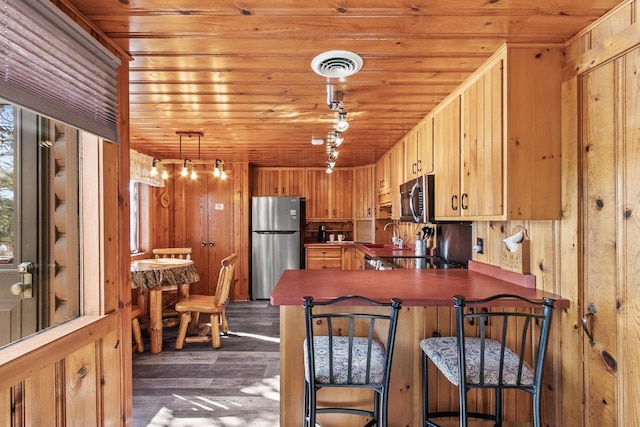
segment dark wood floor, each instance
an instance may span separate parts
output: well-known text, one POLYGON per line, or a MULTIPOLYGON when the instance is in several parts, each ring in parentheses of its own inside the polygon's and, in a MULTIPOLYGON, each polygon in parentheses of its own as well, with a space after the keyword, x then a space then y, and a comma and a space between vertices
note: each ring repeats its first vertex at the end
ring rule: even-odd
POLYGON ((247 302, 230 302, 227 309, 230 330, 228 336, 223 336, 221 348, 213 350, 210 343, 197 343, 185 344, 184 349, 179 351, 174 349, 177 328, 169 328, 164 331, 163 351, 156 355, 149 353, 148 337, 144 335, 146 350, 143 354, 133 353, 133 409, 134 427, 151 426, 197 426, 201 427, 214 426, 273 427, 279 425, 279 308, 270 306, 267 301, 247 302))

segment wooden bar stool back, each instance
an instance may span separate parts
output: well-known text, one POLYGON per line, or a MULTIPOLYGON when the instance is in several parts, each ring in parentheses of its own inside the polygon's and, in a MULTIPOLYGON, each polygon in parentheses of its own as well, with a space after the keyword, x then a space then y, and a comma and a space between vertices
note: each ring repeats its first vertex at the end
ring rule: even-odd
POLYGON ((225 308, 233 281, 237 252, 222 260, 215 295, 190 295, 176 304, 175 309, 180 315, 180 324, 175 349, 182 349, 185 342, 212 342, 212 348, 220 348, 220 332, 225 334, 229 331, 225 308), (197 336, 187 336, 187 331, 191 335, 195 333, 198 326, 200 313, 210 314, 211 328, 211 336, 207 335, 209 329, 205 327, 197 336))

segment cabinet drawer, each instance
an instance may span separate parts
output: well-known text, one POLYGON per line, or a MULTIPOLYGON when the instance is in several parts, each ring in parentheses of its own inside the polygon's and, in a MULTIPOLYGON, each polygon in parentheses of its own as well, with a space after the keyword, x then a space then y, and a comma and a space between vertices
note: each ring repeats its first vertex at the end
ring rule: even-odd
POLYGON ((342 249, 339 247, 307 247, 307 256, 311 258, 311 257, 318 258, 341 258, 342 254, 342 249))
POLYGON ((338 259, 332 258, 327 259, 317 258, 307 258, 307 264, 306 269, 342 269, 342 261, 339 257, 338 259))

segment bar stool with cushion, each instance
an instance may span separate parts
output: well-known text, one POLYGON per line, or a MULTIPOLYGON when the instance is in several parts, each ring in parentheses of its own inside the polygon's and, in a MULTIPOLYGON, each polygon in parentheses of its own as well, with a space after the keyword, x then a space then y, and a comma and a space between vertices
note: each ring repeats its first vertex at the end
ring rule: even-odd
POLYGON ((233 278, 237 254, 235 253, 220 261, 222 265, 219 274, 215 295, 190 295, 176 303, 175 309, 180 315, 180 323, 175 348, 182 349, 185 342, 207 342, 211 341, 213 348, 219 348, 221 344, 220 341, 220 332, 226 334, 228 331, 228 323, 225 308, 228 299, 233 278), (208 328, 196 336, 186 336, 188 331, 190 335, 195 333, 198 325, 200 313, 205 313, 210 315, 211 327, 211 336, 207 336, 208 328))
POLYGON ((387 422, 389 380, 399 311, 403 301, 393 298, 390 303, 381 303, 359 296, 344 296, 324 302, 314 302, 312 297, 303 297, 306 322, 306 338, 303 346, 305 371, 304 426, 315 427, 317 415, 327 413, 340 413, 364 416, 372 418, 365 426, 387 427, 387 422), (368 410, 346 405, 342 407, 317 407, 317 393, 320 389, 329 387, 340 388, 364 388, 373 390, 373 410, 368 410), (315 307, 326 307, 334 305, 389 307, 390 314, 380 314, 380 310, 365 310, 337 312, 323 309, 321 313, 313 311, 315 307), (384 338, 384 344, 376 337, 384 338))
POLYGON ((491 420, 497 425, 502 425, 502 391, 510 389, 523 391, 532 395, 533 426, 541 427, 541 415, 540 400, 542 375, 551 322, 554 300, 546 298, 540 303, 517 295, 500 294, 483 300, 468 301, 462 296, 454 296, 456 318, 456 337, 429 337, 420 342, 423 364, 423 426, 439 426, 429 419, 455 416, 460 417, 460 427, 468 426, 468 417, 491 420), (429 360, 453 384, 459 388, 459 411, 437 411, 430 408, 428 390, 428 364, 429 360), (493 412, 483 411, 479 403, 477 409, 471 409, 466 394, 471 389, 489 389, 495 392, 493 412), (465 332, 472 328, 480 329, 477 337, 466 337, 465 332), (504 309, 504 307, 518 307, 518 311, 504 309), (470 310, 465 312, 467 306, 470 310))

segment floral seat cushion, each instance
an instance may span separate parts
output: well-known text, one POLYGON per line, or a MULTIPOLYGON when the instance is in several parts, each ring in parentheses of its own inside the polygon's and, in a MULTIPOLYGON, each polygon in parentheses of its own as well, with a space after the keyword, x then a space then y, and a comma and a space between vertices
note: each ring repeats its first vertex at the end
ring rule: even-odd
MULTIPOLYGON (((349 337, 333 336, 333 382, 329 378, 330 373, 329 366, 329 340, 327 336, 314 336, 315 374, 316 383, 327 384, 349 384, 348 373, 349 337)), ((351 384, 381 384, 384 378, 385 366, 385 350, 383 344, 377 340, 373 340, 371 348, 369 382, 366 378, 369 339, 362 337, 353 337, 353 346, 351 377, 351 384)), ((305 377, 309 382, 309 369, 307 343, 305 338, 304 345, 304 355, 305 377)))
MULTIPOLYGON (((452 384, 459 386, 459 375, 457 337, 436 337, 422 340, 419 344, 423 352, 432 360, 434 364, 452 384)), ((501 344, 495 340, 485 339, 484 380, 484 385, 498 385, 501 344)), ((480 362, 481 342, 480 338, 465 338, 465 355, 467 384, 480 384, 480 362)), ((518 385, 519 356, 506 347, 504 358, 503 385, 518 385)), ((524 363, 522 369, 520 384, 525 385, 532 385, 534 377, 530 367, 524 363)))

